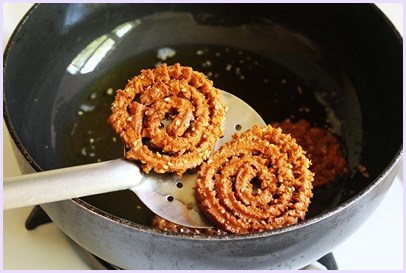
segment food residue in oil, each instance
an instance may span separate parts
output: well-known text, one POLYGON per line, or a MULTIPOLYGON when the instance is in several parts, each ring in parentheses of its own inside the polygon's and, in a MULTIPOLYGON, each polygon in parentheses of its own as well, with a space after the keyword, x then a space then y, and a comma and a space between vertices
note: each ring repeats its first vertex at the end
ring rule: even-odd
POLYGON ((360 164, 357 166, 357 167, 361 174, 366 178, 370 177, 369 176, 369 172, 368 174, 366 167, 364 165, 360 164))
POLYGON ((157 58, 161 60, 161 61, 165 61, 169 58, 171 58, 175 56, 176 55, 176 51, 173 49, 169 47, 165 47, 158 49, 157 54, 157 58))
POLYGON ((114 91, 113 88, 108 88, 106 92, 107 95, 113 95, 114 91))

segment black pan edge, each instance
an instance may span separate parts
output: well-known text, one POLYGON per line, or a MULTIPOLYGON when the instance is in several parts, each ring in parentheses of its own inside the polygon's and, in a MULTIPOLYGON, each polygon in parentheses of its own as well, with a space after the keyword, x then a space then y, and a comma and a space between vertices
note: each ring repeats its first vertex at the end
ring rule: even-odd
MULTIPOLYGON (((15 132, 14 128, 9 117, 8 111, 6 105, 6 98, 3 90, 3 117, 6 125, 13 141, 16 146, 23 156, 27 161, 33 168, 36 172, 42 171, 41 167, 37 164, 24 148, 20 140, 15 132)), ((12 34, 5 48, 3 56, 3 82, 5 81, 4 76, 5 78, 5 72, 7 68, 5 64, 6 64, 8 57, 8 53, 12 45, 15 41, 15 37, 22 27, 30 15, 34 10, 38 8, 39 4, 34 4, 29 10, 23 17, 18 24, 12 34)), ((4 133, 3 136, 4 138, 4 133)))
MULTIPOLYGON (((278 229, 261 232, 241 235, 198 235, 179 234, 160 230, 150 227, 134 223, 115 216, 100 210, 79 199, 75 199, 69 200, 80 206, 102 217, 114 222, 136 229, 146 232, 150 232, 159 235, 182 238, 200 240, 236 240, 265 237, 293 231, 302 227, 311 225, 326 219, 355 203, 382 182, 387 173, 391 172, 401 161, 403 154, 403 145, 402 145, 388 166, 384 170, 371 184, 355 196, 331 210, 317 216, 301 222, 295 225, 290 226, 278 229)), ((3 115, 6 125, 15 145, 27 161, 35 171, 42 171, 41 167, 34 161, 24 148, 21 142, 15 132, 8 114, 5 96, 3 92, 3 115)), ((7 68, 5 64, 8 56, 8 52, 14 41, 15 36, 24 24, 26 20, 30 15, 40 4, 34 4, 32 8, 27 12, 17 26, 7 43, 3 57, 3 81, 5 73, 4 72, 7 68)), ((375 4, 370 4, 385 21, 390 27, 398 39, 399 43, 403 45, 403 40, 401 35, 392 23, 375 4)))

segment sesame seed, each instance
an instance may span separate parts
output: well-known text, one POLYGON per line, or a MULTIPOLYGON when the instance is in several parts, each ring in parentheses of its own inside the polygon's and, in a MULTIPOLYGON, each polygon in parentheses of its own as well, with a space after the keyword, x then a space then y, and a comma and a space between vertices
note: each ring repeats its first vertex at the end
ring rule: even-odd
POLYGON ((117 138, 116 137, 112 137, 112 141, 115 142, 117 141, 117 138))
POLYGON ((215 107, 216 111, 217 110, 219 109, 219 105, 216 104, 215 107))
POLYGON ((92 138, 90 138, 89 141, 90 143, 94 143, 94 139, 92 138))
POLYGON ((113 88, 109 88, 106 92, 108 95, 112 95, 113 93, 113 88))
POLYGON ((170 162, 166 163, 170 166, 172 166, 174 165, 170 162))
POLYGON ((187 92, 187 90, 184 86, 181 90, 183 92, 187 92))
POLYGON ((169 99, 171 98, 167 97, 163 99, 165 100, 163 101, 169 102, 171 100, 169 99))
POLYGON ((84 112, 79 110, 77 113, 80 117, 82 114, 83 116, 84 112))
POLYGON ((169 168, 168 165, 163 165, 163 169, 165 169, 165 170, 169 168))

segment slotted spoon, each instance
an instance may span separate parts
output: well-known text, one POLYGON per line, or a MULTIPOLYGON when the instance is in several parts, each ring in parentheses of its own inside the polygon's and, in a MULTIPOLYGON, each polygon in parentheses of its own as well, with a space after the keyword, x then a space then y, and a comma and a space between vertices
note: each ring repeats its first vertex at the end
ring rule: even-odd
MULTIPOLYGON (((109 161, 47 171, 9 178, 4 178, 3 193, 3 209, 8 209, 41 204, 85 196, 128 189, 134 192, 147 207, 156 214, 174 223, 195 228, 208 228, 213 226, 206 218, 200 209, 194 190, 197 174, 185 174, 180 178, 173 174, 160 174, 152 173, 146 174, 141 171, 138 165, 121 158, 109 161)), ((230 141, 234 133, 243 132, 256 124, 262 126, 266 124, 257 112, 241 99, 225 91, 221 91, 222 100, 228 107, 225 126, 224 137, 219 140, 214 149, 215 151, 223 144, 230 141)))

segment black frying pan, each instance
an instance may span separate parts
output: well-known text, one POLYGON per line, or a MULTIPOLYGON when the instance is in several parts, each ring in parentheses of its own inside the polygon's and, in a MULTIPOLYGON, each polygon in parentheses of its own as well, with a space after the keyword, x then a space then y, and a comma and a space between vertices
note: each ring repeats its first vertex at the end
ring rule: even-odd
POLYGON ((225 4, 39 4, 31 10, 12 36, 5 53, 4 66, 4 114, 7 125, 20 154, 20 165, 24 172, 37 171, 116 158, 122 154, 121 144, 113 140, 115 136, 106 123, 112 96, 109 91, 124 87, 127 79, 139 73, 141 68, 150 68, 162 60, 170 64, 177 62, 203 72, 214 81, 215 86, 233 93, 247 102, 269 123, 289 118, 293 120, 308 119, 313 125, 329 128, 342 142, 350 170, 349 174, 330 185, 316 190, 306 220, 300 224, 278 230, 252 234, 217 237, 181 235, 155 230, 149 226, 153 214, 145 209, 138 210, 130 209, 143 204, 126 191, 43 205, 44 209, 68 236, 96 255, 122 268, 189 268, 262 269, 299 268, 319 258, 330 251, 360 226, 378 205, 394 178, 402 152, 402 40, 393 27, 375 6, 364 4, 225 4), (170 50, 166 59, 157 53, 165 47, 177 52, 173 57, 170 50), (360 163, 367 168, 370 177, 365 177, 356 169, 360 163))

